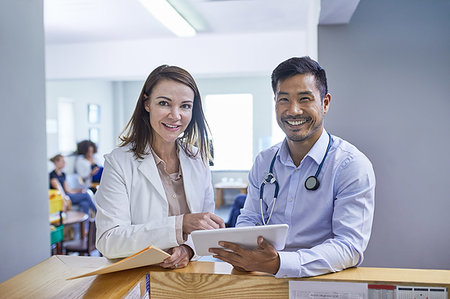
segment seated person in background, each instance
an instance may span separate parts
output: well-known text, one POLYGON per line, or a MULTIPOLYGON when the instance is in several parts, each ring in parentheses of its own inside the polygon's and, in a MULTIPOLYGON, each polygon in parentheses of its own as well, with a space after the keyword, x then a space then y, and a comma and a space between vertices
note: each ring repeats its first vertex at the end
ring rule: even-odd
POLYGON ((192 231, 225 227, 224 222, 219 216, 213 214, 215 204, 209 166, 208 130, 202 109, 200 93, 192 76, 186 70, 173 66, 162 65, 155 69, 148 77, 143 87, 133 114, 122 135, 120 146, 105 156, 105 165, 101 185, 95 196, 98 212, 96 216, 97 234, 97 249, 107 258, 117 258, 129 256, 151 245, 165 250, 172 255, 159 265, 165 268, 184 268, 194 255, 192 240, 189 235, 192 231))
POLYGON ((272 73, 272 84, 277 122, 286 135, 284 141, 261 152, 257 157, 249 175, 248 195, 237 221, 236 227, 272 224, 289 224, 289 229, 285 249, 279 252, 267 241, 258 237, 259 248, 249 250, 230 242, 219 243, 228 250, 215 248, 209 250, 218 258, 232 264, 238 269, 249 271, 259 271, 271 273, 278 277, 300 277, 320 275, 325 273, 338 271, 361 264, 370 237, 374 210, 375 176, 370 160, 354 146, 339 137, 329 134, 324 128, 324 118, 330 106, 331 96, 328 92, 325 70, 321 68, 317 62, 307 57, 288 59, 280 64, 272 73))
POLYGON ((49 160, 55 164, 55 168, 50 174, 50 189, 55 189, 60 191, 62 195, 66 200, 69 199, 73 205, 78 205, 81 211, 89 215, 90 215, 89 211, 92 210, 95 214, 96 208, 91 196, 89 193, 85 192, 81 189, 70 189, 67 184, 66 179, 66 175, 63 171, 65 164, 65 159, 61 154, 57 154, 49 160))
MULTIPOLYGON (((89 140, 83 140, 77 144, 77 158, 75 164, 75 172, 82 178, 84 186, 90 187, 92 183, 100 183, 100 178, 103 168, 98 160, 95 155, 97 152, 97 147, 95 143, 89 140)), ((95 190, 90 189, 95 193, 95 190)))

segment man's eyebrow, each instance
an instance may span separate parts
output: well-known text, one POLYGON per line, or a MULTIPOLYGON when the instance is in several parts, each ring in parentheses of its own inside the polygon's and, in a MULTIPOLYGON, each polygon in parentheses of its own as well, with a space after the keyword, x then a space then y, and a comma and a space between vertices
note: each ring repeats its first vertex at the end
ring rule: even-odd
MULTIPOLYGON (((297 95, 310 95, 314 94, 310 91, 304 91, 297 93, 297 95)), ((277 95, 290 95, 288 94, 290 93, 281 91, 277 93, 279 94, 277 95)))
POLYGON ((300 92, 296 95, 310 95, 314 94, 310 91, 303 91, 301 92, 300 92))

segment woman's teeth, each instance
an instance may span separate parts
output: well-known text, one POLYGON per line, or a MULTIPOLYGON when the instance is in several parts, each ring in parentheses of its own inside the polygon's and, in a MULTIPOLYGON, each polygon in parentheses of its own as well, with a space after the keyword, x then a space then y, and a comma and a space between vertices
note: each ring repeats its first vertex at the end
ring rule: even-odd
POLYGON ((163 124, 169 128, 176 128, 179 126, 175 125, 163 124))

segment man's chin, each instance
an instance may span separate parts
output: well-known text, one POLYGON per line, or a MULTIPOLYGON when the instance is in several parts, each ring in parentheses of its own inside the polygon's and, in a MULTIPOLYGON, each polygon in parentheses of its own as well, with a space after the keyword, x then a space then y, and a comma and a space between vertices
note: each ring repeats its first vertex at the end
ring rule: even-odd
POLYGON ((291 135, 287 135, 287 139, 293 142, 302 142, 306 140, 311 136, 309 135, 295 135, 289 134, 291 135))

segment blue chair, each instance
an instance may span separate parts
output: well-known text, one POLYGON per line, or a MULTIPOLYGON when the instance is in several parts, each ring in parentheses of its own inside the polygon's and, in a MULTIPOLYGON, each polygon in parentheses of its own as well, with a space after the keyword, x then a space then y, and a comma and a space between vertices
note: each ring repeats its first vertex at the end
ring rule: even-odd
POLYGON ((229 218, 226 224, 226 227, 235 227, 237 219, 240 214, 240 210, 244 207, 244 205, 246 198, 246 194, 239 194, 235 199, 230 212, 229 218))

